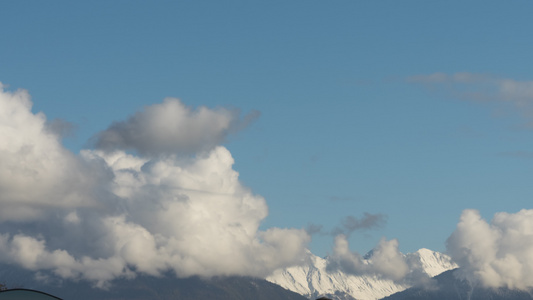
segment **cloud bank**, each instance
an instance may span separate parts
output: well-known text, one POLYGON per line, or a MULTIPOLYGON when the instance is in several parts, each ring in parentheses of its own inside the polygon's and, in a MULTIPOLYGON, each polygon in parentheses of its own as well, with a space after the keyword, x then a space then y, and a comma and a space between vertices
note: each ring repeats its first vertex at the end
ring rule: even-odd
MULTIPOLYGON (((454 273, 462 279, 468 280, 474 285, 480 285, 492 288, 498 288, 502 287, 530 291, 533 287, 533 210, 524 209, 516 213, 499 212, 495 214, 493 219, 489 222, 485 221, 480 215, 478 211, 469 209, 463 211, 456 229, 446 241, 447 251, 452 261, 458 265, 459 269, 454 273)), ((369 254, 364 256, 350 250, 347 235, 339 234, 335 239, 335 243, 332 254, 327 259, 327 269, 331 271, 337 270, 357 276, 370 275, 409 285, 431 285, 428 275, 423 270, 418 259, 401 254, 398 248, 398 243, 397 239, 387 240, 383 238, 369 254)))
POLYGON ((469 280, 490 287, 503 287, 526 290, 533 287, 533 210, 524 210, 514 214, 502 212, 496 214, 490 223, 482 219, 478 211, 474 210, 465 210, 462 214, 456 229, 447 241, 447 247, 451 256, 460 266, 460 275, 469 280))
MULTIPOLYGON (((306 255, 305 249, 310 237, 303 229, 272 228, 264 231, 259 230, 259 224, 267 216, 268 210, 265 200, 241 184, 238 173, 233 169, 234 159, 226 148, 217 144, 226 138, 228 134, 245 126, 252 117, 239 118, 230 110, 202 108, 193 111, 174 98, 147 108, 125 121, 116 123, 100 134, 96 149, 86 149, 75 155, 61 145, 61 135, 67 125, 47 121, 44 113, 33 113, 30 95, 25 90, 8 91, 0 87, 0 263, 15 264, 34 271, 45 270, 63 278, 90 280, 103 287, 116 277, 134 277, 138 272, 157 276, 171 269, 178 277, 192 276, 241 275, 264 277, 277 269, 300 263, 306 255), (177 113, 171 127, 156 126, 158 120, 170 120, 169 110, 177 113), (124 128, 138 128, 143 133, 137 136, 124 128), (206 134, 206 138, 196 138, 191 132, 201 135, 206 134)), ((486 286, 524 289, 533 288, 533 210, 523 210, 515 214, 498 213, 489 224, 475 210, 465 210, 455 231, 447 241, 448 252, 461 267, 460 275, 486 286)), ((383 226, 386 216, 366 213, 362 218, 346 217, 339 228, 332 255, 328 259, 328 269, 359 275, 371 275, 403 282, 415 279, 419 267, 399 252, 397 240, 381 240, 369 259, 349 250, 347 236, 354 231, 383 226)), ((449 77, 435 76, 432 80, 443 80, 449 77)), ((462 80, 483 80, 465 76, 462 80)))
POLYGON ((170 269, 179 277, 226 275, 246 275, 264 277, 276 269, 299 263, 310 237, 304 230, 272 228, 262 232, 257 228, 268 212, 266 201, 241 184, 238 173, 232 168, 234 161, 229 151, 218 144, 230 133, 245 126, 251 117, 238 118, 235 112, 224 109, 213 110, 203 107, 193 111, 175 99, 167 99, 163 103, 147 107, 126 121, 115 123, 98 135, 96 150, 86 149, 76 156, 63 147, 57 130, 50 130, 44 113, 31 113, 32 101, 25 90, 11 92, 1 88, 0 94, 0 178, 0 262, 16 264, 31 270, 47 270, 63 278, 91 280, 101 287, 116 277, 132 277, 140 272, 156 276, 170 269), (136 149, 139 155, 125 152, 136 149))

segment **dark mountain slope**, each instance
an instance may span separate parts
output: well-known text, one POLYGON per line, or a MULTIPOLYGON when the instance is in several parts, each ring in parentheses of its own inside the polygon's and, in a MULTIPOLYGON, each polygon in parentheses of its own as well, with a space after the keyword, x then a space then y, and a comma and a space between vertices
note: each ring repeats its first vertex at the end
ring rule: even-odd
POLYGON ((434 277, 434 284, 427 287, 413 287, 384 298, 383 300, 444 300, 529 300, 533 299, 532 294, 526 291, 512 290, 505 288, 491 289, 493 288, 485 288, 481 286, 473 286, 468 282, 457 278, 454 274, 455 270, 451 270, 434 277))
MULTIPOLYGON (((11 288, 20 287, 39 290, 67 300, 91 300, 95 299, 108 300, 120 300, 124 299, 139 300, 151 299, 158 300, 190 299, 201 300, 248 300, 252 299, 263 300, 279 299, 284 300, 306 300, 306 298, 293 292, 286 290, 279 286, 262 279, 246 277, 217 277, 209 279, 194 277, 179 280, 170 274, 162 277, 144 276, 139 276, 133 279, 118 279, 113 281, 109 289, 105 290, 94 288, 89 282, 83 281, 76 282, 54 279, 46 283, 36 280, 33 272, 16 268, 0 265, 0 282, 4 283, 11 288)), ((41 277, 46 274, 39 274, 41 277)))

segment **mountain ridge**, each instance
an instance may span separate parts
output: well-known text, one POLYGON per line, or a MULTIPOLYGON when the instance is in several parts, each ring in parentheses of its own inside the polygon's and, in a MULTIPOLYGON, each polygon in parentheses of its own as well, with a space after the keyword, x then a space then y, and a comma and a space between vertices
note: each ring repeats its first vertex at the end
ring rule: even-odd
POLYGON ((47 272, 35 272, 10 265, 0 264, 0 283, 5 283, 8 288, 26 288, 45 292, 65 300, 126 300, 160 300, 183 299, 208 300, 247 300, 251 299, 262 300, 278 299, 283 300, 307 300, 304 296, 285 289, 275 284, 259 278, 236 276, 201 278, 197 276, 185 278, 177 278, 170 272, 158 277, 147 275, 138 275, 134 278, 119 278, 112 281, 107 289, 95 288, 94 283, 84 280, 77 281, 60 279, 47 272))
MULTIPOLYGON (((351 275, 338 271, 327 271, 327 260, 319 257, 309 251, 302 265, 279 270, 265 280, 256 278, 232 276, 204 279, 197 277, 178 279, 170 271, 159 277, 139 274, 134 278, 121 278, 113 280, 109 290, 94 289, 88 281, 77 281, 63 280, 46 271, 35 272, 10 265, 0 265, 0 283, 5 283, 10 288, 19 287, 37 289, 61 297, 66 300, 71 299, 83 300, 94 299, 112 300, 121 299, 178 299, 182 297, 201 300, 206 299, 278 299, 295 300, 316 299, 323 296, 336 300, 371 300, 380 299, 408 289, 412 286, 406 281, 400 283, 374 275, 351 275)), ((416 266, 418 273, 422 272, 430 277, 457 267, 446 254, 444 254, 424 248, 402 256, 410 266, 416 266)), ((372 263, 372 251, 366 255, 365 263, 372 263)))
POLYGON ((513 290, 506 288, 494 288, 484 287, 478 284, 473 284, 466 280, 462 279, 454 274, 460 269, 455 269, 444 272, 433 278, 431 287, 416 286, 394 294, 384 298, 381 300, 425 300, 429 299, 434 300, 460 300, 464 299, 473 300, 533 300, 533 290, 513 290))
MULTIPOLYGON (((303 295, 309 299, 315 299, 321 296, 325 296, 337 300, 351 300, 355 299, 368 300, 374 300, 383 298, 411 287, 407 282, 398 283, 388 279, 381 278, 376 275, 352 275, 344 273, 340 271, 326 271, 327 259, 319 257, 308 252, 308 256, 304 265, 278 270, 266 279, 287 289, 303 295)), ((429 278, 451 269, 457 268, 457 265, 452 262, 450 257, 444 254, 424 248, 415 252, 404 255, 405 260, 412 266, 418 266, 419 270, 429 278)), ((372 258, 372 251, 365 255, 365 262, 370 263, 372 258)))

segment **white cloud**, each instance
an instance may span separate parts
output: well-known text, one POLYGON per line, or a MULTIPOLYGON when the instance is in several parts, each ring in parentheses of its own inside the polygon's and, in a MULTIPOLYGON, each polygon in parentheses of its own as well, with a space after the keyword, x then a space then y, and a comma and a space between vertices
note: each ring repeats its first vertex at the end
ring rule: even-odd
POLYGON ((514 214, 502 212, 496 214, 490 223, 482 219, 478 211, 472 210, 464 210, 456 229, 447 241, 448 250, 453 259, 461 266, 460 274, 469 280, 490 287, 507 287, 513 289, 527 289, 533 287, 533 210, 522 210, 514 214))
POLYGON ((359 253, 350 251, 348 242, 345 235, 338 235, 335 239, 334 253, 328 259, 328 270, 340 270, 348 274, 359 275, 372 275, 396 281, 401 281, 409 274, 410 270, 404 255, 399 252, 397 239, 390 240, 382 239, 372 252, 372 256, 368 259, 364 259, 359 253))
POLYGON ((409 272, 409 268, 407 264, 404 256, 399 252, 398 245, 398 240, 394 239, 392 240, 388 240, 382 239, 375 250, 371 259, 371 264, 374 268, 377 274, 382 274, 387 277, 393 280, 399 280, 404 278, 409 272))
POLYGON ((0 90, 0 137, 2 141, 0 148, 0 200, 2 206, 0 213, 0 221, 7 220, 30 220, 43 218, 45 212, 52 208, 59 208, 78 207, 96 205, 93 193, 100 180, 105 180, 105 174, 92 174, 103 170, 91 166, 62 147, 59 136, 48 130, 46 126, 46 119, 43 113, 33 114, 31 110, 32 105, 29 94, 23 90, 19 90, 12 93, 0 90))
POLYGON ((368 270, 365 264, 363 257, 359 253, 355 252, 351 252, 349 248, 349 244, 345 236, 341 234, 335 238, 335 243, 332 255, 328 256, 327 261, 328 264, 327 267, 328 270, 340 270, 348 274, 359 275, 365 274, 368 270))
POLYGON ((222 108, 212 109, 203 106, 193 110, 182 103, 179 99, 167 98, 163 103, 150 106, 132 116, 128 120, 114 123, 107 129, 96 136, 95 141, 96 147, 106 151, 119 150, 135 150, 144 155, 175 154, 192 154, 202 151, 210 150, 224 141, 228 135, 245 127, 258 116, 258 112, 253 112, 239 120, 239 111, 222 108))
POLYGON ((0 261, 17 264, 32 270, 48 270, 64 278, 82 278, 96 282, 100 286, 117 277, 130 277, 139 272, 156 275, 165 270, 173 270, 177 276, 247 275, 264 277, 276 269, 298 263, 304 255, 309 238, 305 230, 272 228, 265 231, 259 231, 259 224, 267 216, 268 210, 265 200, 242 185, 237 172, 233 169, 234 159, 225 147, 213 145, 233 128, 235 120, 229 111, 202 108, 192 113, 176 100, 168 100, 163 104, 148 108, 128 121, 115 124, 128 124, 142 131, 142 126, 168 126, 164 123, 151 124, 155 120, 172 122, 169 131, 154 138, 144 136, 127 141, 142 153, 166 153, 162 156, 138 156, 121 151, 85 150, 78 155, 73 154, 61 146, 59 136, 46 128, 46 119, 43 113, 32 114, 30 96, 24 91, 0 91, 0 139, 8 142, 0 144, 0 225, 0 261), (171 153, 184 150, 203 150, 194 156, 185 156, 171 153), (185 121, 173 122, 171 112, 185 115, 185 121), (207 144, 200 136, 207 132, 207 144), (178 141, 167 142, 173 135, 178 141), (164 115, 159 119, 155 115, 160 113, 164 115))

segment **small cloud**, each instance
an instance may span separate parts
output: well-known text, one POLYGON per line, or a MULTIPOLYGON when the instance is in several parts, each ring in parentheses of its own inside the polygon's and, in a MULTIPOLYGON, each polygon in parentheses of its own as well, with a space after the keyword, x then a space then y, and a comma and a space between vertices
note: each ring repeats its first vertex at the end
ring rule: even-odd
POLYGON ((67 137, 73 137, 77 128, 78 127, 74 124, 70 122, 60 119, 54 119, 46 123, 46 129, 56 135, 64 138, 67 137))
POLYGON ((365 212, 362 218, 358 218, 353 216, 348 216, 344 218, 341 222, 341 226, 334 228, 330 233, 335 236, 342 234, 349 237, 354 231, 361 231, 374 229, 381 228, 386 224, 387 220, 387 216, 382 214, 372 214, 365 212))
POLYGON ((408 77, 404 80, 409 83, 421 84, 433 92, 443 94, 463 100, 478 102, 490 102, 502 104, 499 109, 507 104, 520 113, 524 119, 528 120, 527 127, 533 128, 533 81, 516 80, 508 78, 501 78, 487 74, 483 74, 464 72, 449 74, 439 72, 427 75, 417 75, 408 77))
POLYGON ((143 155, 150 156, 178 154, 187 155, 211 150, 216 146, 224 142, 230 134, 234 134, 248 126, 261 115, 258 111, 253 111, 241 118, 239 110, 231 110, 224 108, 211 109, 204 106, 193 109, 183 104, 179 99, 167 98, 162 103, 149 106, 124 121, 115 122, 105 130, 99 133, 92 139, 96 148, 108 152, 118 150, 133 150, 143 155))
POLYGON ((307 234, 311 236, 317 234, 324 234, 323 229, 323 225, 311 223, 310 223, 306 226, 305 230, 307 233, 307 234))

